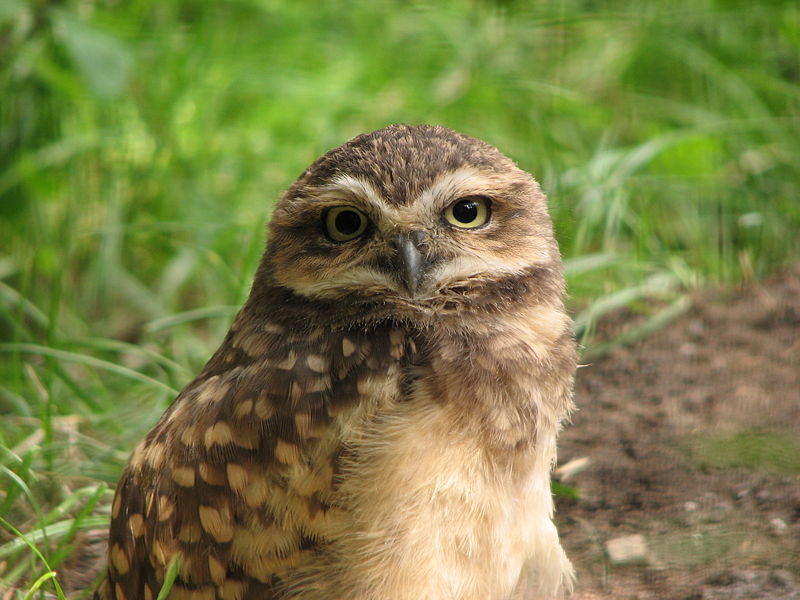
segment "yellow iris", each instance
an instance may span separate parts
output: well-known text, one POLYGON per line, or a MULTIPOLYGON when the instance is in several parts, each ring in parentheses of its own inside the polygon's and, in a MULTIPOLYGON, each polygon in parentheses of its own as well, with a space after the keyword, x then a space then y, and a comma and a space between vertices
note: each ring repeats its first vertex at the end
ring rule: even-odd
POLYGON ((477 196, 471 196, 458 200, 447 208, 444 213, 445 219, 451 224, 457 227, 465 229, 473 229, 481 226, 488 222, 490 214, 489 205, 487 199, 477 196))

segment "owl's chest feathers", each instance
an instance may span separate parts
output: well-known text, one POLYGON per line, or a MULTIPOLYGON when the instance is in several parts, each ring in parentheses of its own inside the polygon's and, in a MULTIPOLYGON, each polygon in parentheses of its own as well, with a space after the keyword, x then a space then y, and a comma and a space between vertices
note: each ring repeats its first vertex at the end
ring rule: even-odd
POLYGON ((471 338, 462 336, 452 339, 423 334, 418 331, 390 330, 389 337, 405 350, 391 352, 377 368, 369 368, 370 363, 354 374, 360 395, 359 402, 338 419, 345 445, 357 446, 365 439, 377 440, 379 445, 387 445, 393 434, 419 436, 429 425, 437 430, 429 432, 446 448, 469 449, 469 453, 477 455, 491 476, 508 471, 526 473, 542 450, 534 448, 540 431, 551 429, 554 424, 547 396, 553 392, 546 381, 537 381, 537 362, 543 362, 530 352, 527 344, 509 335, 498 343, 493 336, 471 338))
POLYGON ((297 464, 286 471, 288 491, 299 498, 314 495, 332 508, 318 534, 328 542, 323 551, 345 567, 334 581, 328 571, 314 577, 315 562, 297 572, 298 581, 315 580, 319 595, 309 592, 296 596, 297 600, 346 597, 356 600, 379 597, 397 600, 506 600, 513 591, 524 563, 534 554, 555 557, 552 572, 561 577, 563 558, 550 518, 549 470, 555 453, 556 411, 551 405, 552 382, 539 376, 550 357, 551 341, 537 349, 536 334, 506 332, 473 337, 438 335, 388 326, 374 331, 332 332, 329 336, 292 342, 288 348, 234 335, 232 346, 255 356, 265 348, 275 355, 239 384, 241 398, 259 397, 251 409, 258 415, 261 399, 260 386, 280 384, 281 396, 271 399, 270 419, 261 431, 288 437, 275 446, 276 459, 284 462, 286 444, 298 447, 297 464), (303 443, 305 433, 318 431, 303 443), (319 466, 334 465, 332 472, 319 466))
POLYGON ((525 561, 536 551, 536 544, 558 544, 552 533, 549 471, 554 452, 555 429, 537 432, 537 392, 517 364, 501 370, 487 360, 459 354, 457 347, 443 348, 434 340, 416 339, 422 355, 396 361, 381 375, 372 375, 371 385, 380 402, 355 409, 347 418, 343 443, 348 450, 341 462, 337 501, 347 511, 356 535, 339 539, 340 552, 394 565, 392 569, 367 569, 358 577, 369 578, 371 573, 395 573, 386 581, 373 583, 389 598, 488 599, 510 597, 525 561))

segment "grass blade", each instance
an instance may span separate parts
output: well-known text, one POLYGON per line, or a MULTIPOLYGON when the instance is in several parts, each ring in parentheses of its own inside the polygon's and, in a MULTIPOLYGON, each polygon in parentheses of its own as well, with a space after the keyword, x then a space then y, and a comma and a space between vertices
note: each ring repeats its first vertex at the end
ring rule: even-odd
POLYGON ((59 360, 81 364, 86 366, 105 370, 127 378, 141 382, 172 395, 177 395, 177 390, 159 381, 133 370, 114 363, 93 357, 33 344, 15 343, 1 343, 0 351, 28 353, 54 358, 59 360))

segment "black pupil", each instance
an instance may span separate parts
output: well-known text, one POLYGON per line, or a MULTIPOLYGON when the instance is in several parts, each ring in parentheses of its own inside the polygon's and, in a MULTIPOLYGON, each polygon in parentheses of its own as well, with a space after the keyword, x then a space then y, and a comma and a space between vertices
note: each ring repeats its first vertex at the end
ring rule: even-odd
POLYGON ((456 220, 462 223, 471 223, 478 217, 478 209, 479 207, 477 202, 473 200, 462 200, 453 206, 453 215, 456 220))
POLYGON ((338 232, 344 235, 354 235, 359 229, 362 222, 362 217, 354 211, 346 210, 338 213, 335 218, 335 227, 338 232))

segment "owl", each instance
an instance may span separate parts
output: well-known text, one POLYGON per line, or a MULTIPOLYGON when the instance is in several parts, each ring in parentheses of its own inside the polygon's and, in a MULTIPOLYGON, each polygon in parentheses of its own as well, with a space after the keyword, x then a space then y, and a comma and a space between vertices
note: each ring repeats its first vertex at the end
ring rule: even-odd
POLYGON ((571 322, 563 307, 565 283, 544 195, 535 180, 489 144, 442 127, 395 125, 354 138, 315 161, 280 198, 268 229, 268 242, 248 299, 216 353, 133 452, 112 504, 107 576, 96 594, 101 600, 154 600, 168 577, 175 576, 168 598, 178 600, 499 600, 558 597, 571 584, 572 570, 553 525, 550 474, 556 455, 556 436, 571 407, 576 354, 571 322))

